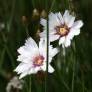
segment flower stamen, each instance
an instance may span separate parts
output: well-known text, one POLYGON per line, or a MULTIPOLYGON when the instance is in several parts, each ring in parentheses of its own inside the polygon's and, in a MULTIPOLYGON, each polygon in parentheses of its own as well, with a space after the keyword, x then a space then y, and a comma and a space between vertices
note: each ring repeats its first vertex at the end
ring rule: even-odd
POLYGON ((55 29, 57 30, 57 34, 59 34, 62 38, 62 36, 66 36, 69 32, 69 28, 65 25, 59 25, 61 26, 57 26, 55 29))
POLYGON ((36 58, 35 56, 34 63, 33 61, 34 66, 39 66, 43 65, 43 63, 44 57, 42 56, 37 56, 36 58))

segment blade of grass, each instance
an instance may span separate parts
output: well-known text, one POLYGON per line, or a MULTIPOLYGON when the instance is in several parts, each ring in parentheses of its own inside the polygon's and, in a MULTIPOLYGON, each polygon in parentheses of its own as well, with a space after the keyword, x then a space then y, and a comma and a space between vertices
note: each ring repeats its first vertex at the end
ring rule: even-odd
POLYGON ((74 80, 75 72, 75 68, 76 56, 76 50, 75 43, 74 41, 73 48, 74 57, 73 64, 73 69, 72 82, 72 92, 74 92, 74 80))
POLYGON ((7 46, 6 44, 5 46, 5 50, 6 48, 7 54, 8 54, 11 61, 12 67, 15 68, 15 64, 14 61, 15 61, 13 56, 8 47, 7 46))
POLYGON ((0 59, 0 69, 2 69, 2 65, 4 60, 5 51, 5 47, 2 51, 2 53, 0 59))
POLYGON ((7 24, 7 28, 8 32, 9 32, 11 28, 12 22, 14 15, 15 10, 16 0, 13 0, 12 3, 12 8, 10 16, 10 18, 7 24))

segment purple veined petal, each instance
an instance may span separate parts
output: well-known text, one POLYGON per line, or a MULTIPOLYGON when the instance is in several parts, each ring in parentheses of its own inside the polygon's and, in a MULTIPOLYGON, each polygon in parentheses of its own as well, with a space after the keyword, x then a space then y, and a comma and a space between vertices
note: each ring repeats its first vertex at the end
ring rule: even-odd
POLYGON ((50 28, 54 29, 54 27, 60 25, 60 21, 56 15, 57 14, 51 13, 49 15, 49 30, 50 28))
POLYGON ((55 13, 57 17, 59 20, 60 24, 64 24, 64 20, 62 15, 59 11, 59 13, 55 13))
POLYGON ((63 16, 64 22, 67 23, 69 19, 69 12, 70 11, 66 10, 63 16))
POLYGON ((68 10, 66 10, 63 16, 64 21, 66 25, 70 28, 73 24, 75 20, 75 17, 71 15, 70 15, 68 10))

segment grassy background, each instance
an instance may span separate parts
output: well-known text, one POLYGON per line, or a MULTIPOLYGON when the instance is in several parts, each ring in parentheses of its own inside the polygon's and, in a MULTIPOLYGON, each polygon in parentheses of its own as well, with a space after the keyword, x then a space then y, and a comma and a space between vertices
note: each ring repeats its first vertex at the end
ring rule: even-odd
MULTIPOLYGON (((1 30, 0 31, 0 92, 5 92, 5 89, 7 84, 12 76, 17 75, 13 71, 18 64, 16 60, 17 56, 18 55, 17 50, 20 46, 24 44, 26 38, 30 36, 31 36, 37 41, 38 38, 37 33, 40 28, 41 28, 39 24, 40 17, 43 10, 48 11, 58 12, 59 11, 63 12, 70 7, 71 11, 74 10, 78 19, 82 19, 84 23, 84 25, 82 29, 81 30, 81 34, 73 39, 72 44, 69 48, 65 49, 66 55, 61 55, 63 54, 63 50, 61 47, 61 52, 54 58, 52 64, 55 69, 55 71, 53 74, 49 74, 48 81, 48 86, 47 84, 48 89, 47 92, 92 92, 92 0, 72 0, 72 3, 67 0, 0 0, 0 23, 5 23, 5 28, 1 30), (33 13, 34 9, 38 9, 37 10, 36 14, 33 13)), ((38 74, 34 75, 32 75, 32 83, 31 87, 32 92, 45 92, 45 73, 39 72, 38 74)), ((30 88, 29 85, 29 79, 30 75, 25 78, 26 84, 25 83, 24 88, 21 92, 31 92, 26 88, 30 88)))

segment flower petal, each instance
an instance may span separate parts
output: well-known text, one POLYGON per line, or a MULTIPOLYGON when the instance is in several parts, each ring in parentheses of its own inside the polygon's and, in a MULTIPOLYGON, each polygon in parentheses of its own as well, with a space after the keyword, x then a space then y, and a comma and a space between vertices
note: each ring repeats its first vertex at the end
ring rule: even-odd
POLYGON ((38 47, 35 41, 31 38, 31 37, 27 39, 25 45, 25 46, 20 47, 17 51, 20 53, 18 54, 28 53, 34 49, 34 50, 38 50, 38 47))
POLYGON ((45 27, 46 27, 47 23, 47 20, 46 20, 42 18, 41 17, 40 24, 45 27))
POLYGON ((64 20, 63 17, 60 12, 59 13, 55 13, 61 24, 64 24, 64 20))
POLYGON ((70 28, 73 24, 75 19, 75 17, 71 15, 70 14, 70 18, 69 18, 67 26, 70 28))
POLYGON ((35 74, 42 69, 39 67, 33 67, 29 70, 28 74, 35 74))
POLYGON ((55 15, 57 14, 51 13, 49 15, 49 29, 52 30, 57 26, 60 25, 60 22, 57 16, 55 15))
POLYGON ((34 47, 34 49, 38 49, 38 47, 35 41, 34 41, 31 37, 27 39, 25 45, 26 46, 27 46, 33 49, 34 47))
POLYGON ((54 72, 54 68, 50 65, 48 67, 48 71, 49 73, 53 73, 54 72))
MULTIPOLYGON (((39 34, 40 37, 44 39, 45 39, 47 34, 47 30, 45 30, 39 34)), ((51 36, 56 34, 56 31, 57 30, 52 30, 54 31, 49 31, 49 37, 51 37, 51 36)), ((58 35, 56 35, 56 36, 57 36, 58 35)))
POLYGON ((70 46, 71 42, 71 40, 70 39, 66 39, 64 44, 66 48, 67 47, 70 46))
POLYGON ((66 10, 63 16, 64 22, 67 24, 69 20, 69 12, 70 11, 66 10))
POLYGON ((74 23, 72 27, 72 28, 77 29, 81 28, 83 26, 83 22, 80 20, 79 20, 75 22, 74 23))
POLYGON ((42 67, 41 65, 41 69, 44 71, 46 71, 46 61, 43 65, 42 67))
POLYGON ((31 67, 33 65, 22 63, 20 63, 14 71, 18 72, 18 74, 28 71, 31 67))
POLYGON ((19 79, 21 79, 27 75, 28 73, 27 72, 23 72, 20 76, 19 79))
POLYGON ((50 35, 49 38, 50 42, 52 42, 59 39, 60 35, 50 35))
POLYGON ((59 41, 59 45, 63 44, 65 40, 65 37, 61 37, 59 41))
POLYGON ((52 48, 54 49, 50 52, 50 56, 53 57, 59 52, 59 49, 57 48, 52 48))
POLYGON ((72 28, 71 27, 70 32, 67 37, 71 39, 76 35, 79 35, 80 33, 80 29, 76 29, 72 28))

